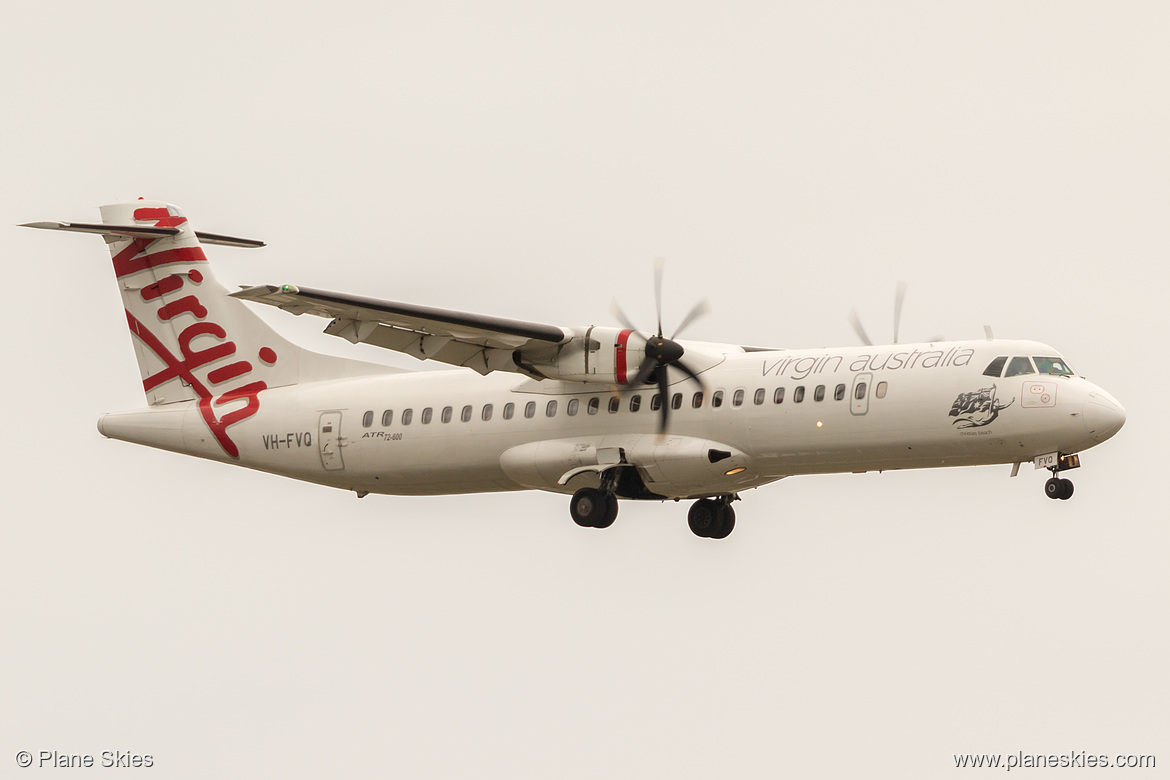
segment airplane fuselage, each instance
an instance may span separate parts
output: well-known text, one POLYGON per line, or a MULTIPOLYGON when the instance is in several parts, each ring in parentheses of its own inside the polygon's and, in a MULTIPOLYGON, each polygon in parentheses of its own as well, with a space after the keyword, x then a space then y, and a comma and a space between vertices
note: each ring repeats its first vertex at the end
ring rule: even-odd
POLYGON ((257 413, 230 429, 240 457, 229 457, 192 403, 105 416, 98 427, 106 435, 358 492, 423 495, 531 489, 568 492, 597 481, 596 472, 585 471, 560 484, 563 475, 606 450, 640 452, 641 475, 650 497, 683 498, 737 492, 792 475, 1027 462, 1047 452, 1076 453, 1103 441, 1120 427, 1120 406, 1105 392, 1081 376, 1039 373, 989 377, 984 370, 998 357, 1057 357, 1053 347, 1028 341, 984 340, 854 348, 744 352, 730 346, 713 367, 701 372, 704 390, 688 379, 671 383, 672 422, 668 435, 656 434, 655 386, 619 394, 593 385, 455 370, 400 373, 272 388, 260 394, 257 413), (698 449, 732 453, 729 458, 704 464, 705 473, 684 482, 654 471, 658 460, 668 463, 670 451, 699 442, 698 449))

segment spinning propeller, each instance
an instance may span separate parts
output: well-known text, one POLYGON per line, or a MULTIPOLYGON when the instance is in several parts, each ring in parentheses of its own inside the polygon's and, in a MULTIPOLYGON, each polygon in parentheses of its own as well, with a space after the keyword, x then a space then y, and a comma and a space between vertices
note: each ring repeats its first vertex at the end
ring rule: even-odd
MULTIPOLYGON (((686 350, 674 340, 692 322, 710 311, 709 303, 705 299, 696 304, 683 319, 669 339, 663 335, 662 316, 662 282, 665 262, 659 257, 655 264, 655 297, 657 320, 657 333, 647 339, 643 358, 635 375, 621 392, 628 392, 655 379, 660 403, 659 433, 664 433, 667 429, 670 407, 668 369, 675 368, 704 388, 703 383, 698 374, 682 361, 686 350)), ((625 314, 615 300, 612 309, 615 316, 626 328, 639 333, 637 328, 625 314)))
MULTIPOLYGON (((893 344, 898 344, 900 322, 904 300, 909 284, 900 280, 897 284, 894 306, 893 337, 893 344)), ((870 338, 862 325, 855 306, 850 312, 849 320, 861 341, 868 346, 873 346, 874 342, 870 338)), ((933 342, 945 340, 943 336, 937 336, 927 340, 933 342)))

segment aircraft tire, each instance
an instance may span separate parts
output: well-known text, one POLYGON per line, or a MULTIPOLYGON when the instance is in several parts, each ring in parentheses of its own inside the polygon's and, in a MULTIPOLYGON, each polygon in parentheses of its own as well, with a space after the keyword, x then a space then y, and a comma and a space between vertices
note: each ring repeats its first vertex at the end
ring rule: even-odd
POLYGON ((1060 500, 1067 500, 1072 497, 1074 490, 1074 485, 1069 479, 1061 479, 1061 492, 1059 496, 1060 500))
POLYGON ((729 505, 720 508, 719 519, 718 525, 714 532, 710 534, 710 538, 715 539, 723 539, 730 535, 735 526, 735 510, 729 505))
POLYGON ((605 514, 595 523, 594 527, 599 528, 609 528, 614 522, 618 513, 618 500, 616 496, 603 494, 606 501, 605 514))
POLYGON ((1052 477, 1045 482, 1044 488, 1046 496, 1052 499, 1057 499, 1061 498, 1064 491, 1061 483, 1068 480, 1062 480, 1056 477, 1052 477))
POLYGON ((574 521, 581 527, 605 527, 597 525, 604 520, 609 509, 607 498, 604 493, 595 488, 586 487, 575 491, 570 503, 570 513, 574 521))
POLYGON ((699 499, 692 506, 688 513, 688 525, 693 533, 703 538, 712 538, 713 531, 717 531, 720 526, 720 515, 718 503, 710 499, 699 499))

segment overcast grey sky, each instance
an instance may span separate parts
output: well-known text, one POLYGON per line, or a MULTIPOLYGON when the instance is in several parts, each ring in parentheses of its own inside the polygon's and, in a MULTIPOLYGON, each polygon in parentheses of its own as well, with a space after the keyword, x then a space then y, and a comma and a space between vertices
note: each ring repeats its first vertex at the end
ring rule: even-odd
MULTIPOLYGON (((902 338, 1003 336, 1044 340, 1127 406, 1128 424, 1116 438, 1084 455, 1071 502, 1047 501, 1032 469, 1009 481, 1009 467, 795 478, 744 495, 735 534, 719 544, 689 534, 684 505, 628 504, 607 533, 574 527, 563 496, 531 493, 418 499, 354 495, 101 439, 96 417, 144 403, 107 255, 99 239, 0 227, 6 273, 4 409, 8 410, 0 542, 0 776, 33 776, 12 760, 18 750, 149 752, 163 777, 947 777, 956 752, 1145 753, 1170 767, 1167 523, 1163 496, 1170 191, 1170 12, 1160 3, 450 3, 329 3, 305 12, 279 3, 9 3, 0 32, 2 224, 48 219, 95 220, 99 204, 143 196, 178 203, 199 229, 262 238, 263 251, 211 248, 216 273, 228 284, 285 282, 557 324, 608 324, 614 296, 638 322, 652 322, 652 258, 667 257, 666 325, 704 296, 715 310, 688 337, 792 347, 855 343, 846 314, 856 304, 872 336, 888 340, 896 280, 910 282, 902 338)), ((407 366, 419 364, 319 334, 322 320, 262 313, 302 345, 407 366)))

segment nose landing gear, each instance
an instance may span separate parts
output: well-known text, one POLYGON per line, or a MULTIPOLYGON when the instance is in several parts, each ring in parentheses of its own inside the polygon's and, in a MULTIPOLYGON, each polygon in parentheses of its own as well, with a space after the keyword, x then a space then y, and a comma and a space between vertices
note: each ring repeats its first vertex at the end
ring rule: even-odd
POLYGON ((1070 480, 1056 477, 1054 472, 1054 476, 1046 481, 1044 486, 1045 494, 1051 499, 1056 499, 1067 500, 1073 495, 1074 489, 1074 485, 1070 480))
POLYGON ((1079 454, 1063 454, 1055 452, 1040 456, 1035 459, 1036 466, 1046 468, 1053 475, 1045 483, 1044 487, 1045 495, 1051 499, 1067 500, 1073 495, 1074 487, 1072 482, 1059 476, 1061 472, 1081 467, 1079 454))

